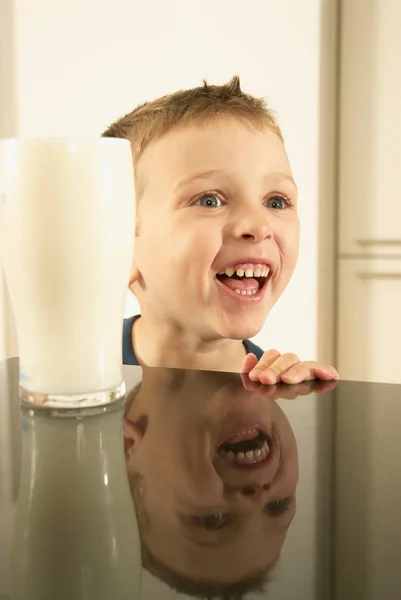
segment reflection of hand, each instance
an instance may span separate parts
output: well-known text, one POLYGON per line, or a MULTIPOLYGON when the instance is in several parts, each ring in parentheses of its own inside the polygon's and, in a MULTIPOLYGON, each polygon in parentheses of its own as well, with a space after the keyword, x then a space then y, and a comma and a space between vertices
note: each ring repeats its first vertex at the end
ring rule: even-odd
POLYGON ((250 379, 248 374, 241 374, 241 378, 245 389, 249 391, 258 391, 267 397, 275 400, 280 398, 284 399, 293 400, 300 396, 305 396, 314 393, 321 393, 330 391, 336 387, 338 383, 338 380, 323 381, 317 379, 292 385, 288 385, 284 383, 280 383, 271 385, 264 385, 259 382, 255 382, 250 379))
POLYGON ((330 381, 339 379, 339 374, 333 366, 326 366, 322 365, 316 361, 309 361, 301 362, 297 356, 291 353, 281 354, 275 350, 269 350, 263 354, 262 358, 258 361, 254 354, 248 354, 244 360, 241 371, 248 374, 252 381, 268 384, 276 384, 280 382, 288 384, 297 384, 301 382, 315 380, 330 381))

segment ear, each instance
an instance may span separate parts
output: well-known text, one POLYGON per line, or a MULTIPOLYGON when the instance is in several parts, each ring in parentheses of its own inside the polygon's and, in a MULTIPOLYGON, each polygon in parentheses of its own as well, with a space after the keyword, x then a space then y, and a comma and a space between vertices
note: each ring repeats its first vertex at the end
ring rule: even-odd
POLYGON ((128 419, 124 419, 124 447, 126 458, 129 458, 133 452, 137 449, 143 437, 143 432, 140 426, 132 421, 128 419))

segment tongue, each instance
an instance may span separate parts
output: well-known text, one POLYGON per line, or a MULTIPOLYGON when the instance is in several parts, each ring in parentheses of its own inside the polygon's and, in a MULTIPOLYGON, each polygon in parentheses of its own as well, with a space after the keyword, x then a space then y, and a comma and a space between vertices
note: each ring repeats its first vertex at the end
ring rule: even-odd
POLYGON ((259 290, 259 284, 257 280, 253 278, 243 278, 239 279, 230 277, 224 275, 219 277, 220 281, 227 287, 232 290, 238 289, 241 291, 250 291, 259 290))
POLYGON ((227 439, 227 443, 233 444, 254 439, 254 438, 258 437, 259 433, 258 430, 250 430, 252 431, 248 431, 235 435, 228 440, 227 439))

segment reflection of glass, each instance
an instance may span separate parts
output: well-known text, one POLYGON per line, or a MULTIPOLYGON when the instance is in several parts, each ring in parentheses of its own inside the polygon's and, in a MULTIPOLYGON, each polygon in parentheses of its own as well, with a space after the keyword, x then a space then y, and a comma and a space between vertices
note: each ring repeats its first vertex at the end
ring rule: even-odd
POLYGON ((0 141, 0 249, 16 320, 20 358, 22 396, 26 402, 51 406, 98 405, 119 397, 123 391, 121 363, 121 334, 125 297, 133 251, 135 218, 133 169, 130 143, 126 140, 102 138, 91 140, 45 139, 0 141))
POLYGON ((265 386, 254 384, 246 377, 234 374, 144 368, 142 382, 128 394, 125 423, 125 441, 128 472, 140 527, 143 563, 148 570, 177 590, 195 596, 240 597, 248 591, 263 589, 279 556, 295 511, 295 494, 298 478, 298 459, 296 443, 290 424, 275 399, 280 398, 294 398, 302 393, 310 393, 313 384, 297 386, 265 386))
POLYGON ((74 411, 23 410, 22 421, 23 449, 22 472, 15 524, 13 560, 14 597, 23 600, 83 599, 88 600, 131 600, 140 597, 141 567, 140 546, 135 514, 129 489, 122 440, 123 405, 121 401, 105 407, 74 411))

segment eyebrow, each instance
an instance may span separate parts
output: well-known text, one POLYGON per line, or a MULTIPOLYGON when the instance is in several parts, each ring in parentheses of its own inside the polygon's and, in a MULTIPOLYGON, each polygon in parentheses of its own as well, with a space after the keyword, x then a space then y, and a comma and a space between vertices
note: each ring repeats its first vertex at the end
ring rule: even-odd
MULTIPOLYGON (((179 181, 177 185, 176 184, 176 189, 181 188, 188 184, 198 180, 207 180, 217 176, 222 177, 228 179, 229 175, 223 171, 218 169, 204 171, 195 173, 179 181)), ((268 176, 270 179, 274 179, 279 182, 286 181, 290 182, 294 186, 296 190, 298 189, 295 181, 292 176, 284 173, 276 172, 268 176)))
POLYGON ((217 176, 228 178, 227 174, 222 171, 223 170, 215 169, 211 170, 195 173, 179 181, 176 187, 177 189, 182 187, 194 181, 198 180, 207 179, 211 179, 217 176))
POLYGON ((204 547, 222 548, 227 546, 232 541, 231 536, 225 534, 227 530, 206 531, 189 523, 187 515, 182 514, 178 514, 179 521, 181 526, 182 533, 185 538, 191 542, 199 546, 204 547), (198 531, 206 532, 209 538, 205 539, 200 539, 194 534, 198 531))
POLYGON ((191 542, 201 547, 205 547, 222 548, 226 547, 232 540, 230 538, 226 538, 221 535, 215 533, 213 534, 207 533, 211 537, 208 539, 198 539, 197 536, 191 534, 192 527, 185 525, 182 532, 185 538, 191 542))
POLYGON ((274 175, 276 176, 278 181, 280 182, 283 181, 287 181, 291 183, 295 188, 297 190, 298 190, 297 185, 293 177, 289 176, 288 174, 282 173, 275 173, 274 175))
POLYGON ((226 547, 231 541, 230 539, 214 538, 211 537, 209 540, 200 540, 195 537, 189 535, 184 537, 192 542, 201 547, 205 547, 222 548, 226 547))

